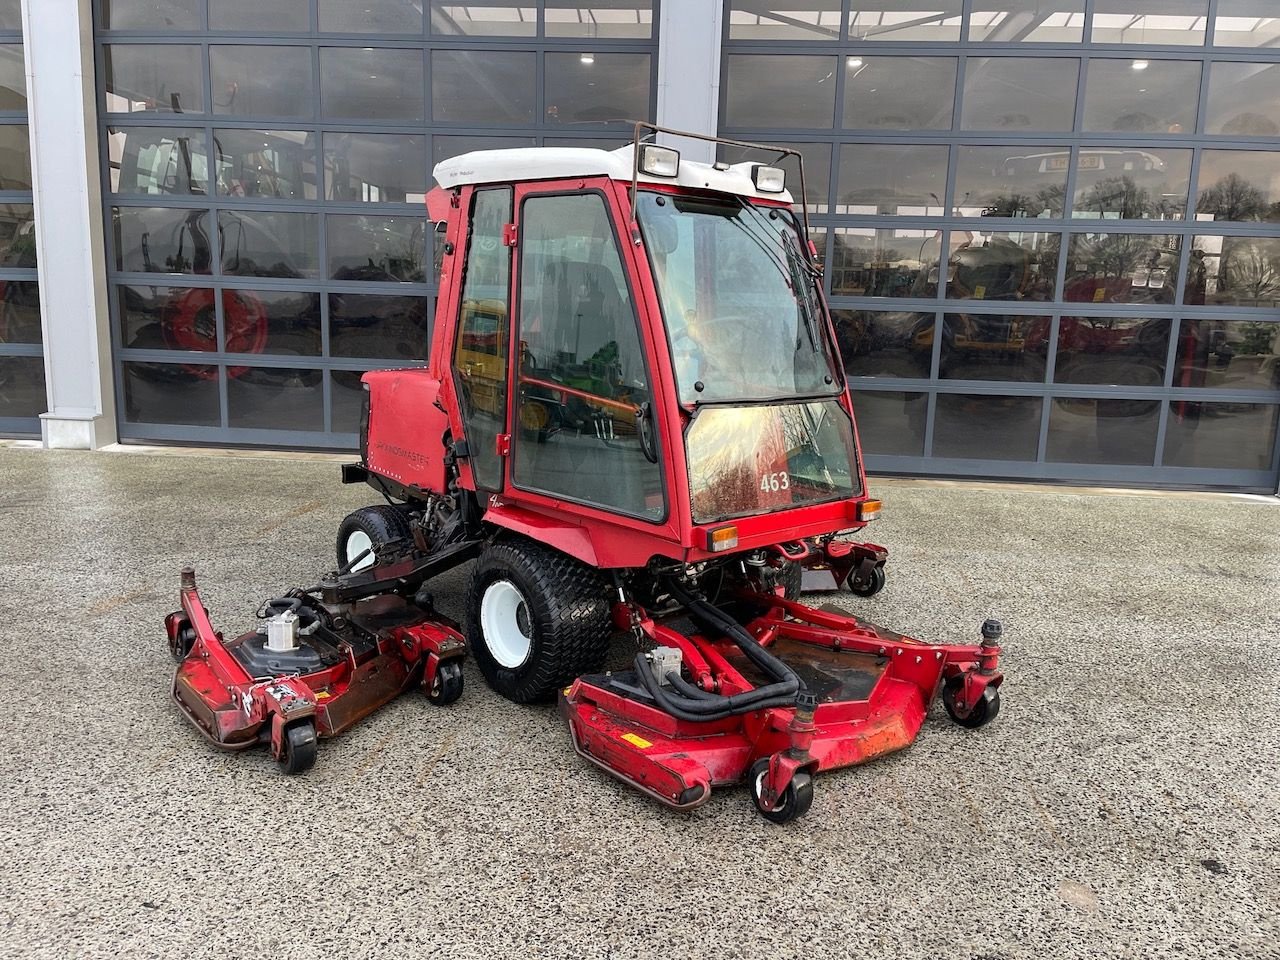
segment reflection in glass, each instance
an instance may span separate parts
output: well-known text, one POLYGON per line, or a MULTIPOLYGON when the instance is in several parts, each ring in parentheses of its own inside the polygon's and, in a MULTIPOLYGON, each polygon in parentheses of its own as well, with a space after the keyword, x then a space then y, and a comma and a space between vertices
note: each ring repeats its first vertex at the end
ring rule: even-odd
POLYGON ((875 376, 926 379, 930 376, 935 315, 931 312, 851 310, 834 309, 831 314, 836 330, 836 344, 847 375, 851 377, 875 376))
POLYGON ((510 137, 459 136, 433 135, 432 140, 432 166, 450 158, 474 151, 527 147, 536 145, 533 137, 510 137))
POLYGON ((1043 400, 1037 397, 973 395, 941 393, 937 396, 932 454, 937 457, 983 460, 1009 460, 1032 461, 1036 459, 1043 400))
POLYGON ((109 127, 107 131, 112 191, 124 195, 203 195, 207 193, 208 169, 204 130, 191 128, 145 127, 109 127))
POLYGON ((136 423, 160 423, 218 427, 221 423, 218 377, 218 368, 212 365, 151 363, 127 361, 121 364, 124 383, 125 421, 136 423))
POLYGON ((327 118, 360 120, 423 120, 425 115, 423 55, 419 49, 320 48, 322 115, 327 118))
POLYGON ((430 0, 430 31, 437 36, 511 36, 534 37, 537 32, 537 11, 534 3, 527 0, 525 5, 509 0, 471 0, 465 3, 456 3, 445 0, 430 0))
POLYGON ((26 191, 31 189, 30 143, 28 125, 24 124, 0 124, 0 190, 26 191))
POLYGON ((233 211, 223 210, 218 212, 219 232, 222 243, 222 272, 227 275, 289 278, 312 277, 318 275, 318 216, 310 214, 258 211, 233 211))
POLYGON ((418 0, 333 0, 319 0, 319 29, 323 32, 344 33, 399 34, 421 34, 423 30, 422 3, 418 0))
POLYGON ((426 297, 354 293, 330 293, 329 298, 330 322, 330 355, 338 357, 382 358, 396 360, 425 360, 428 349, 428 318, 426 297))
POLYGON ((1018 301, 1045 301, 1053 299, 1061 239, 1060 234, 1021 231, 983 233, 953 231, 950 236, 947 294, 948 299, 1018 301))
POLYGON ((1175 134, 1194 133, 1196 126, 1201 67, 1199 62, 1137 59, 1094 59, 1089 62, 1083 129, 1091 131, 1175 134))
POLYGON ((0 30, 20 32, 22 30, 21 11, 20 6, 21 0, 0 0, 0 30))
POLYGON ((340 434, 356 434, 359 430, 365 393, 361 381, 364 371, 333 370, 328 374, 331 387, 331 404, 332 432, 340 434))
POLYGON ((1150 150, 1082 147, 1077 162, 1072 217, 1082 219, 1136 219, 1185 220, 1192 151, 1157 147, 1150 150))
POLYGON ((21 44, 0 44, 0 110, 6 111, 25 112, 27 108, 27 91, 23 48, 21 44))
POLYGON ((334 201, 391 202, 423 203, 428 189, 428 172, 425 160, 425 137, 418 135, 343 133, 324 132, 323 137, 325 176, 325 199, 334 201))
POLYGON ((1219 0, 1215 22, 1214 47, 1275 47, 1280 45, 1280 16, 1270 15, 1278 12, 1270 0, 1219 0))
POLYGON ((1280 308, 1280 237, 1231 237, 1198 235, 1194 237, 1184 296, 1184 303, 1247 307, 1280 308))
POLYGON ((773 0, 732 0, 729 12, 728 38, 732 40, 839 40, 841 35, 841 0, 806 0, 803 11, 795 9, 795 4, 773 0))
POLYGON ((1161 401, 1154 399, 1124 399, 1056 398, 1051 401, 1046 460, 1055 462, 1149 466, 1154 463, 1161 401))
POLYGON ((975 0, 971 15, 968 36, 971 41, 994 43, 1048 42, 1066 44, 1080 42, 1083 34, 1084 0, 975 0))
POLYGON ((330 278, 336 280, 380 281, 385 282, 426 282, 424 258, 427 223, 422 217, 396 217, 357 215, 344 216, 329 215, 327 219, 327 244, 330 278))
POLYGON ((1164 385, 1170 324, 1170 320, 1103 317, 1061 317, 1054 382, 1065 384, 1105 384, 1151 387, 1164 385))
POLYGON ((939 216, 943 209, 941 197, 945 192, 949 148, 943 145, 845 144, 840 147, 840 165, 836 213, 842 214, 871 215, 939 216))
POLYGON ((927 414, 927 395, 923 393, 855 390, 852 395, 860 442, 864 456, 923 456, 925 423, 927 414))
POLYGON ((216 351, 218 346, 215 293, 212 289, 122 284, 117 287, 119 324, 122 346, 126 349, 216 351))
POLYGON ((1205 387, 1228 390, 1257 390, 1280 391, 1280 324, 1272 320, 1248 321, 1226 320, 1184 320, 1180 324, 1174 384, 1180 387, 1205 387))
POLYGON ((849 15, 849 38, 855 40, 922 42, 953 42, 960 40, 961 14, 961 0, 932 0, 923 6, 919 0, 868 0, 855 4, 849 15))
POLYGON ((461 122, 471 124, 526 124, 534 121, 536 93, 534 52, 433 51, 431 73, 432 116, 436 122, 461 122))
POLYGON ((228 402, 228 425, 232 427, 283 430, 323 431, 323 373, 317 370, 264 367, 241 367, 228 370, 227 394, 228 402))
POLYGON ((193 45, 144 45, 108 44, 103 47, 102 61, 106 111, 119 113, 142 112, 200 113, 204 111, 202 73, 202 59, 200 47, 193 45))
POLYGON ((548 124, 562 122, 611 121, 623 123, 627 120, 650 116, 650 56, 646 54, 611 53, 561 53, 547 52, 544 59, 546 103, 544 121, 548 124))
POLYGON ((48 410, 48 404, 44 375, 44 363, 41 357, 26 357, 0 356, 0 418, 35 419, 48 410))
POLYGON ((306 200, 316 199, 316 169, 314 135, 308 131, 220 129, 214 132, 214 142, 218 160, 216 175, 217 193, 222 196, 306 200))
POLYGON ((314 111, 311 50, 305 46, 211 46, 209 54, 212 86, 213 113, 220 115, 266 117, 311 117, 314 111))
POLYGON ((1082 233, 1070 235, 1064 299, 1070 302, 1115 303, 1174 303, 1181 238, 1175 236, 1116 233, 1082 233))
POLYGON ((1094 43, 1124 44, 1203 45, 1205 38, 1206 17, 1209 0, 1095 0, 1092 39, 1094 43))
POLYGON ((627 38, 646 39, 652 36, 652 0, 545 0, 545 34, 549 37, 612 38, 627 38))
POLYGON ((37 267, 37 248, 36 244, 34 211, 33 204, 0 204, 0 267, 33 269, 37 267))
POLYGON ((320 301, 318 293, 298 291, 224 290, 222 294, 223 316, 227 352, 318 356, 321 352, 321 336, 320 301))
POLYGON ((954 208, 956 215, 1016 218, 1062 217, 1069 152, 1066 147, 1013 147, 959 146, 954 208))
POLYGON ((1212 65, 1209 80, 1208 103, 1206 109, 1206 133, 1251 137, 1280 137, 1280 64, 1237 63, 1219 62, 1212 65))
POLYGON ((38 344, 42 342, 39 283, 34 280, 10 280, 3 281, 3 294, 0 300, 0 344, 13 343, 38 344))
POLYGON ((833 232, 833 248, 830 255, 831 292, 835 296, 936 297, 938 283, 939 231, 923 229, 870 229, 836 228, 833 232))
POLYGON ((1201 153, 1196 210, 1196 220, 1249 222, 1256 221, 1280 221, 1280 152, 1213 150, 1206 150, 1201 153))
POLYGON ((944 319, 939 375, 943 379, 968 380, 994 380, 1043 383, 1049 336, 1050 319, 1046 316, 989 315, 963 313, 948 313, 944 319))
POLYGON ((210 28, 214 30, 234 30, 247 33, 261 33, 295 31, 307 31, 310 27, 310 0, 272 0, 268 3, 258 0, 214 0, 209 5, 210 28))
POLYGON ((210 274, 212 267, 212 246, 210 240, 208 211, 145 207, 112 207, 112 214, 115 237, 116 270, 133 272, 189 274, 210 274))
POLYGON ((1163 464, 1169 466, 1233 470, 1270 471, 1273 467, 1279 407, 1267 404, 1229 403, 1205 403, 1175 400, 1170 405, 1163 464))
POLYGON ((785 56, 736 54, 728 56, 725 125, 731 127, 832 128, 834 119, 836 58, 828 56, 785 56))
POLYGON ((1073 128, 1079 61, 1072 59, 1037 58, 971 58, 966 61, 964 82, 962 128, 967 130, 1068 131, 1073 128))
MULTIPOLYGON (((790 143, 776 145, 780 147, 785 146, 799 151, 803 160, 807 205, 810 213, 826 213, 828 209, 829 187, 832 148, 830 144, 790 143)), ((768 151, 762 151, 725 145, 720 145, 718 159, 733 164, 749 161, 764 163, 782 168, 786 174, 786 187, 796 200, 800 200, 800 178, 799 163, 793 155, 780 159, 778 155, 768 151)))
POLYGON ((102 26, 106 29, 140 28, 146 30, 170 30, 193 31, 203 28, 203 0, 102 0, 102 26))
POLYGON ((843 124, 844 129, 903 130, 939 130, 951 128, 958 61, 954 58, 926 57, 887 57, 854 55, 843 59, 846 81, 843 124))

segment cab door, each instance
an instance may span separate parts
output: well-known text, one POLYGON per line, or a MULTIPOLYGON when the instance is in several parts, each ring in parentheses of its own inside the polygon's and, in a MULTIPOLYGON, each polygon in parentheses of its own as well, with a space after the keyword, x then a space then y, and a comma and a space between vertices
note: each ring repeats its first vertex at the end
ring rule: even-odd
POLYGON ((518 194, 518 303, 514 340, 520 347, 513 360, 511 485, 518 490, 570 501, 653 523, 663 522, 667 514, 653 412, 652 380, 641 344, 635 293, 628 278, 605 194, 600 190, 554 191, 523 187, 518 194))
POLYGON ((492 491, 502 490, 502 462, 497 449, 498 437, 507 433, 508 390, 507 383, 509 361, 511 248, 505 243, 506 227, 511 223, 513 196, 511 187, 478 188, 474 191, 452 365, 476 488, 492 491))

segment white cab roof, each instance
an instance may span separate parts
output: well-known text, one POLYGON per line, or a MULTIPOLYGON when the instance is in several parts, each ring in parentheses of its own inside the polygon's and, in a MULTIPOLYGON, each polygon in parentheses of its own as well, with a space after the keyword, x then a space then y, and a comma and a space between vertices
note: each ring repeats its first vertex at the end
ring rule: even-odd
MULTIPOLYGON (((601 176, 630 183, 632 179, 634 150, 632 144, 613 151, 587 148, 537 147, 475 151, 443 161, 434 167, 434 177, 441 187, 450 188, 466 184, 511 182, 601 176)), ((659 178, 641 174, 639 180, 645 183, 661 183, 792 203, 791 192, 775 194, 757 192, 752 179, 752 170, 759 162, 738 163, 719 170, 708 164, 691 161, 682 157, 678 178, 659 178)))

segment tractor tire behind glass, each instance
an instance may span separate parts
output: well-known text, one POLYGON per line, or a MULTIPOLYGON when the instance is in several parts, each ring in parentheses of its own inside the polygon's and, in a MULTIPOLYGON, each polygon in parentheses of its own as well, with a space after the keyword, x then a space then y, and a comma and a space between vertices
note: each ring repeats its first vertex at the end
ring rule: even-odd
POLYGON ((393 541, 411 539, 412 535, 407 516, 402 509, 388 505, 377 505, 362 508, 351 513, 343 520, 339 528, 336 546, 337 560, 340 570, 366 549, 372 550, 370 554, 352 566, 353 572, 364 569, 375 564, 380 550, 393 541))
POLYGON ((465 601, 466 633, 472 657, 491 688, 516 704, 546 701, 577 677, 603 668, 612 630, 608 585, 599 572, 566 555, 529 540, 512 538, 489 543, 474 566, 465 601))

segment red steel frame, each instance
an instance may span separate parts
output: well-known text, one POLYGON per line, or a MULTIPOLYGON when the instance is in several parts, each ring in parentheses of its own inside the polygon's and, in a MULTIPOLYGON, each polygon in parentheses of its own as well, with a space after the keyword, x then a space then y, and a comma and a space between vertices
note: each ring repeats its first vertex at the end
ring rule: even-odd
POLYGON ((351 648, 345 648, 346 660, 310 674, 253 678, 230 651, 221 633, 214 630, 196 587, 194 569, 184 568, 181 578, 181 610, 165 617, 171 645, 180 630, 189 625, 196 635, 190 650, 175 671, 171 695, 193 725, 210 741, 224 749, 241 750, 267 741, 273 759, 281 758, 285 727, 301 722, 315 722, 317 737, 336 736, 418 682, 430 690, 441 663, 466 656, 465 640, 453 627, 426 619, 414 625, 390 627, 379 636, 376 654, 358 662, 351 648))
MULTIPOLYGON (((998 669, 1000 648, 993 640, 977 645, 930 645, 844 614, 820 610, 778 596, 770 599, 771 609, 748 624, 747 629, 764 648, 784 639, 827 649, 884 658, 883 669, 866 699, 817 703, 816 708, 777 707, 710 722, 687 721, 580 677, 562 693, 559 706, 569 725, 576 752, 593 763, 669 807, 688 810, 707 801, 714 787, 740 782, 757 759, 771 758, 761 797, 768 807, 782 796, 796 771, 814 773, 862 763, 912 744, 943 681, 964 677, 957 704, 964 712, 973 709, 988 688, 998 688, 1004 679, 998 669)), ((615 623, 628 626, 657 645, 679 648, 693 681, 706 689, 730 696, 753 689, 753 685, 730 661, 736 648, 730 640, 685 635, 656 622, 634 602, 615 605, 615 623)))

